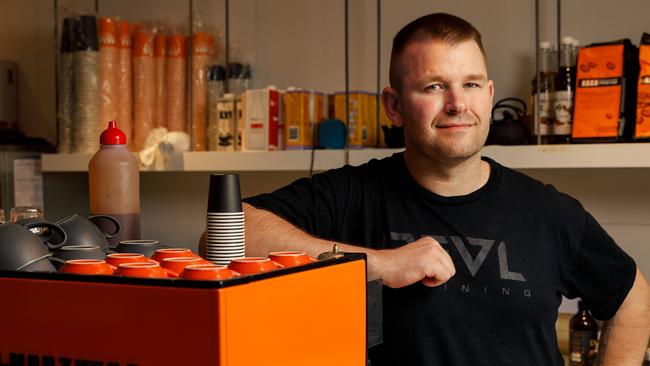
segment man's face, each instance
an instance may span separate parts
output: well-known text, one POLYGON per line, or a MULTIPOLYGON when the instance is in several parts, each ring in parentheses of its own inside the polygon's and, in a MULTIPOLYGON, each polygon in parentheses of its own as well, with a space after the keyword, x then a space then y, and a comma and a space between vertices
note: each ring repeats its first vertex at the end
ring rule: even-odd
POLYGON ((418 41, 407 46, 401 56, 399 68, 402 82, 400 92, 388 87, 384 94, 392 94, 394 98, 384 95, 384 101, 389 105, 393 99, 394 108, 387 106, 388 113, 395 124, 404 126, 406 147, 414 156, 439 161, 461 161, 477 154, 484 144, 487 137, 493 96, 493 82, 487 78, 486 65, 482 54, 477 44, 473 41, 466 41, 453 45, 440 41, 418 41))

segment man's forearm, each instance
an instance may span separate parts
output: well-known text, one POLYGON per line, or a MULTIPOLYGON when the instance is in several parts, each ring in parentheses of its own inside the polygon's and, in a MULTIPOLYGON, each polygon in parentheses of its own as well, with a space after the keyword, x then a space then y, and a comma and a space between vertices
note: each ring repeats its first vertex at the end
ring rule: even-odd
MULTIPOLYGON (((336 243, 340 251, 347 252, 362 252, 371 256, 377 251, 367 248, 321 239, 313 236, 296 227, 285 220, 265 210, 257 209, 249 204, 244 204, 244 210, 246 222, 245 226, 246 230, 246 256, 259 256, 266 257, 270 252, 291 250, 298 251, 303 251, 315 258, 321 253, 332 251, 333 245, 336 243)), ((369 278, 374 272, 369 267, 369 278)))
POLYGON ((378 250, 325 240, 312 236, 283 219, 270 212, 245 204, 244 209, 246 224, 246 256, 267 256, 270 252, 292 250, 303 251, 315 258, 321 253, 333 250, 333 244, 337 244, 341 252, 361 252, 367 254, 367 275, 369 279, 381 278, 387 286, 396 288, 406 286, 419 281, 428 286, 437 286, 444 283, 455 274, 455 268, 451 259, 448 254, 437 241, 430 237, 424 237, 395 249, 378 250))
POLYGON ((641 365, 650 334, 650 292, 647 282, 641 272, 637 270, 635 282, 626 299, 614 318, 608 322, 609 332, 603 332, 603 335, 608 334, 607 339, 601 339, 601 342, 605 342, 606 346, 602 348, 600 357, 604 366, 636 366, 641 365))

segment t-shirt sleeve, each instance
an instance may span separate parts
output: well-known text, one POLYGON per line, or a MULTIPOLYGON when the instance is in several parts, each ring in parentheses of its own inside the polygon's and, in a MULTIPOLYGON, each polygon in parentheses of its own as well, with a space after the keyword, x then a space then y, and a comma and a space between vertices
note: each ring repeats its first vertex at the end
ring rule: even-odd
POLYGON ((636 265, 633 259, 623 251, 590 214, 585 211, 585 222, 583 234, 571 265, 569 275, 569 291, 568 297, 572 298, 577 296, 581 298, 590 309, 595 318, 603 320, 611 319, 625 299, 633 284, 636 274, 636 265))
POLYGON ((244 199, 243 201, 255 207, 272 212, 313 235, 328 239, 333 237, 340 228, 340 221, 344 217, 350 195, 352 172, 349 166, 314 175, 311 179, 307 178, 301 178, 289 185, 281 188, 271 193, 267 193, 244 199))

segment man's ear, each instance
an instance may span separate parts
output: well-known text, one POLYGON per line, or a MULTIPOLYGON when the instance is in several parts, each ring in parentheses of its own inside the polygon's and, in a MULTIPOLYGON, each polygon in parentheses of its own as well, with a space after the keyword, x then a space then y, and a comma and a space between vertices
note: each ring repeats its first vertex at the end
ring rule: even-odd
POLYGON ((382 101, 385 113, 395 126, 400 127, 403 125, 403 121, 401 113, 401 106, 399 97, 399 93, 391 87, 385 87, 382 92, 382 101))

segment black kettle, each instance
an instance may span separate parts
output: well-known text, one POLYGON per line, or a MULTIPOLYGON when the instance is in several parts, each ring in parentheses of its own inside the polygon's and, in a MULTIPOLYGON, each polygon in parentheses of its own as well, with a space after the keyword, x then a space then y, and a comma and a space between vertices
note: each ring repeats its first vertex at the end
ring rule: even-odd
POLYGON ((531 135, 525 124, 524 119, 526 115, 527 109, 526 103, 520 99, 516 98, 505 98, 497 102, 492 109, 490 128, 486 143, 486 145, 525 145, 529 143, 531 135))

